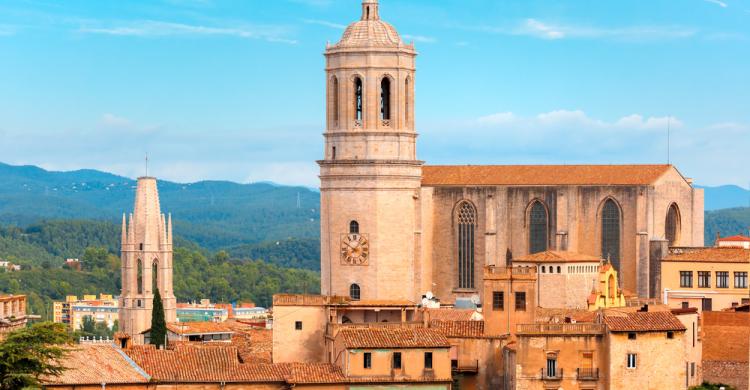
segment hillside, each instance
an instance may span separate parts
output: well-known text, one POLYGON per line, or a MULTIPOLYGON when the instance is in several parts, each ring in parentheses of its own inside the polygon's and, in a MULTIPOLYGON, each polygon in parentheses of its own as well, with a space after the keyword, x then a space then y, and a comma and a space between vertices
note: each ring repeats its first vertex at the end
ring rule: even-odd
POLYGON ((711 211, 706 212, 704 224, 705 226, 704 236, 706 245, 713 245, 715 237, 718 231, 723 236, 739 234, 748 235, 748 230, 750 227, 750 208, 746 207, 735 208, 711 211))
MULTIPOLYGON (((162 211, 173 214, 175 234, 210 249, 252 243, 293 238, 317 238, 319 234, 319 193, 304 187, 280 186, 268 183, 241 184, 223 181, 206 181, 188 184, 158 181, 162 211)), ((32 166, 13 166, 0 163, 0 223, 26 226, 44 219, 94 219, 119 223, 122 213, 132 211, 134 198, 135 180, 94 170, 82 170, 67 172, 53 172, 32 166)))

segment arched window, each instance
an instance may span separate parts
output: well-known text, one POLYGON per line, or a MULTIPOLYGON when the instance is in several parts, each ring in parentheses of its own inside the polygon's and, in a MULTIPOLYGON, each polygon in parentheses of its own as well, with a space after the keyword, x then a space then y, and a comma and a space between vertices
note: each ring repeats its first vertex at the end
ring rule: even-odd
POLYGON ((530 254, 546 251, 548 240, 547 236, 548 232, 547 211, 543 204, 536 200, 531 207, 529 217, 529 250, 530 254))
POLYGON ((142 295, 143 291, 143 266, 142 262, 139 258, 136 265, 137 267, 136 273, 137 271, 137 293, 142 295))
POLYGON ((544 273, 546 273, 546 267, 544 266, 541 267, 541 272, 544 273))
POLYGON ((391 120, 391 83, 389 77, 384 77, 381 81, 381 99, 380 106, 381 120, 391 120))
POLYGON ((405 83, 405 125, 409 127, 410 115, 410 109, 411 89, 410 91, 411 85, 411 81, 410 77, 407 77, 405 83))
POLYGON ((363 118, 363 83, 361 77, 355 77, 354 82, 354 93, 355 115, 355 121, 358 121, 360 125, 363 118))
POLYGON ((158 259, 154 259, 152 266, 152 292, 156 291, 158 287, 158 259))
POLYGON ((333 99, 332 110, 333 108, 332 116, 335 126, 339 125, 338 124, 339 118, 339 86, 338 79, 334 76, 332 80, 331 92, 333 99))
POLYGON ((349 230, 350 234, 359 234, 359 225, 357 221, 353 220, 350 223, 349 230))
POLYGON ((459 288, 474 288, 474 249, 476 218, 476 209, 470 202, 462 201, 456 209, 457 245, 459 288))
POLYGON ((665 239, 669 242, 669 246, 675 246, 679 238, 680 224, 679 211, 676 204, 673 203, 669 208, 667 214, 665 224, 665 239))
POLYGON ((361 294, 360 286, 357 284, 351 284, 350 289, 350 298, 353 300, 360 300, 360 292, 361 294))
POLYGON ((609 260, 616 270, 620 271, 620 211, 618 205, 611 199, 607 199, 604 204, 601 214, 601 245, 602 257, 609 260))
POLYGON ((561 272, 561 266, 557 266, 557 273, 560 274, 561 272))

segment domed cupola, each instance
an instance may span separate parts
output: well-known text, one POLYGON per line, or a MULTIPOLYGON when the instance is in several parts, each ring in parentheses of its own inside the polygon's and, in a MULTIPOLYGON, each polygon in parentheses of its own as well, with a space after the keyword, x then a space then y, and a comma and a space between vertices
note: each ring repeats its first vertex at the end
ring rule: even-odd
POLYGON ((413 46, 404 44, 397 31, 392 25, 381 20, 379 14, 379 7, 378 0, 364 0, 362 4, 362 13, 361 20, 354 22, 347 27, 340 41, 328 48, 336 49, 372 47, 389 48, 399 48, 408 47, 413 48, 413 46))

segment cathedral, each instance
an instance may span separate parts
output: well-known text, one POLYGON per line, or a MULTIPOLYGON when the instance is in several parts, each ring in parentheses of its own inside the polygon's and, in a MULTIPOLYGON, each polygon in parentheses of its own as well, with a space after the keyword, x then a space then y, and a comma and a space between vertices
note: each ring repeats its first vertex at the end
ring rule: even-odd
POLYGON ((621 275, 622 290, 641 297, 659 296, 659 260, 669 246, 703 246, 703 192, 671 165, 485 165, 430 166, 418 159, 415 108, 415 62, 417 53, 413 43, 404 42, 395 28, 381 19, 378 0, 363 0, 361 19, 349 25, 338 43, 328 45, 325 50, 327 103, 324 156, 319 162, 321 185, 321 294, 347 296, 354 300, 407 300, 418 303, 429 292, 445 304, 465 300, 481 301, 484 266, 512 266, 513 258, 550 250, 578 253, 598 257, 611 263, 621 275))

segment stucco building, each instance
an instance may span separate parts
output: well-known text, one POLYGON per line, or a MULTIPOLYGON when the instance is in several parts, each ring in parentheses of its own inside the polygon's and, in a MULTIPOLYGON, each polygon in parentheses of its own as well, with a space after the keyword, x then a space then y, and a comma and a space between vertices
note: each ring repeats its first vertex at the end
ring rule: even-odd
POLYGON ((26 313, 26 295, 0 295, 0 339, 3 339, 4 334, 21 328, 25 327, 29 316, 26 313))
POLYGON ((361 19, 348 26, 339 42, 326 46, 326 112, 325 149, 320 163, 321 193, 321 290, 324 295, 350 296, 356 299, 403 299, 418 301, 429 291, 445 303, 482 296, 484 266, 510 266, 512 259, 548 250, 568 251, 606 259, 619 271, 623 288, 645 298, 659 295, 659 259, 668 246, 695 246, 703 244, 703 192, 671 165, 583 165, 429 166, 417 158, 417 123, 415 114, 416 50, 413 44, 404 42, 394 27, 381 19, 378 0, 364 0, 361 19))

